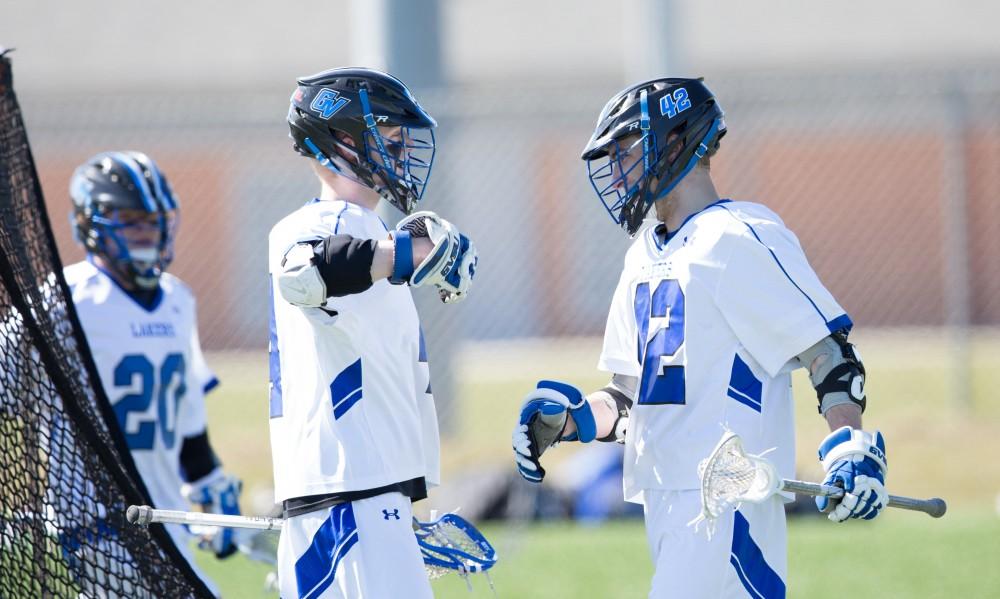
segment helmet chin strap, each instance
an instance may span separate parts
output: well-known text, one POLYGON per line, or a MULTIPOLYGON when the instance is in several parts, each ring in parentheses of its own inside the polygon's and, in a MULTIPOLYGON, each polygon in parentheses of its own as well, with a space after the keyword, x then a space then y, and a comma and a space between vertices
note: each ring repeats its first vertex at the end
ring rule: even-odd
POLYGON ((643 89, 640 93, 640 108, 641 112, 640 121, 640 129, 642 132, 643 154, 644 173, 647 177, 651 176, 652 165, 650 158, 650 122, 648 106, 648 95, 647 90, 643 89))
POLYGON ((359 90, 359 95, 362 108, 363 116, 365 123, 375 143, 383 164, 383 169, 390 169, 391 160, 386 149, 382 141, 382 137, 377 127, 376 121, 372 112, 366 88, 362 87, 359 90))

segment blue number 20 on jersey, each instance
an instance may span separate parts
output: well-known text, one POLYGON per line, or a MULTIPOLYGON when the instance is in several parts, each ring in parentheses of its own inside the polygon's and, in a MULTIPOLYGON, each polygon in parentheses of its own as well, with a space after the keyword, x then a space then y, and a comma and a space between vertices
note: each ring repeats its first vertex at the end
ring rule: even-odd
POLYGON ((113 409, 130 450, 149 450, 154 448, 157 428, 159 428, 164 448, 171 449, 176 441, 175 437, 177 414, 180 403, 186 391, 184 356, 178 353, 167 354, 159 370, 158 381, 155 367, 144 354, 131 354, 124 356, 114 370, 114 385, 118 388, 133 388, 138 377, 139 392, 125 394, 114 404, 113 409), (145 415, 148 411, 155 398, 156 402, 155 412, 140 420, 137 428, 129 429, 129 414, 135 412, 145 415))
POLYGON ((637 396, 639 404, 685 404, 685 377, 683 363, 672 364, 670 359, 683 360, 682 348, 684 343, 684 294, 678 281, 672 278, 659 281, 651 295, 649 282, 640 283, 636 289, 634 307, 638 333, 638 360, 643 367, 637 396), (649 339, 650 325, 655 326, 653 335, 649 339))

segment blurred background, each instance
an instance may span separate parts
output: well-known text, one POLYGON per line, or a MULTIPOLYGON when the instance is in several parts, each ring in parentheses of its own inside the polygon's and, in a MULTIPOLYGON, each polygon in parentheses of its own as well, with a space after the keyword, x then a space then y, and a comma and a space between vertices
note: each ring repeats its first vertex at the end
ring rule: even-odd
MULTIPOLYGON (((608 306, 629 239, 609 219, 589 185, 579 154, 605 101, 629 83, 660 76, 704 76, 726 110, 729 129, 712 171, 723 196, 766 203, 797 233, 816 271, 856 322, 854 335, 869 371, 867 427, 883 429, 890 447, 890 489, 897 494, 944 495, 953 510, 942 521, 896 512, 872 524, 835 527, 822 520, 800 519, 790 526, 790 595, 835 596, 826 583, 831 568, 844 568, 893 597, 998 596, 1000 469, 989 456, 1000 452, 1000 149, 1000 4, 984 0, 856 2, 626 0, 622 1, 330 0, 323 2, 65 2, 0 0, 0 45, 12 47, 16 85, 64 264, 83 258, 69 231, 67 180, 77 164, 100 150, 135 149, 149 153, 167 174, 182 204, 176 260, 172 268, 198 295, 201 340, 223 384, 208 399, 211 435, 226 465, 245 480, 244 512, 263 512, 271 506, 271 469, 267 433, 266 237, 271 225, 319 191, 306 160, 292 151, 284 119, 295 78, 337 66, 360 65, 386 69, 404 80, 439 123, 437 154, 424 206, 454 221, 478 243, 481 259, 475 290, 466 302, 446 307, 422 289, 414 292, 423 319, 444 440, 445 483, 421 509, 456 509, 476 519, 503 518, 489 528, 506 560, 496 570, 498 595, 524 596, 645 596, 651 569, 640 519, 622 501, 617 447, 560 448, 548 456, 551 476, 540 490, 513 480, 508 435, 521 398, 539 377, 565 379, 589 389, 606 382, 595 367, 608 306), (542 517, 573 518, 573 523, 533 523, 542 517), (544 577, 524 576, 544 564, 544 577)), ((800 476, 816 479, 815 446, 825 433, 807 379, 797 374, 800 476)), ((229 596, 259 596, 262 577, 240 575, 254 564, 209 565, 229 596)), ((439 596, 466 596, 465 586, 443 581, 439 596)), ((490 596, 486 584, 476 583, 475 596, 490 596)))

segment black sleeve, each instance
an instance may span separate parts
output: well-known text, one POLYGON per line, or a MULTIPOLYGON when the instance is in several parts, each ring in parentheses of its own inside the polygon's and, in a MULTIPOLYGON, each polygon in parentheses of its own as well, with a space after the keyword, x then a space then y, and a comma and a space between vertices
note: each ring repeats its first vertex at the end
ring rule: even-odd
POLYGON ((196 481, 211 473, 220 464, 209 442, 206 430, 200 434, 189 437, 184 437, 180 453, 180 463, 181 477, 188 483, 196 481))
POLYGON ((371 239, 358 239, 346 234, 337 234, 323 239, 314 246, 315 262, 320 275, 324 282, 329 296, 336 297, 360 293, 372 286, 371 269, 377 242, 371 239))

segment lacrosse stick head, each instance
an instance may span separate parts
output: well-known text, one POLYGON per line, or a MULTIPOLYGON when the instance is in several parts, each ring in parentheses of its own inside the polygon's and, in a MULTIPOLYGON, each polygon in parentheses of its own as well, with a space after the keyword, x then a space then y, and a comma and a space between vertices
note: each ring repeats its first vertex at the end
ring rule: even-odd
POLYGON ((497 555, 495 550, 478 529, 462 517, 452 513, 448 513, 437 519, 429 522, 422 522, 414 519, 414 531, 424 560, 425 568, 430 579, 436 579, 450 572, 457 572, 464 576, 473 573, 486 572, 497 562, 497 555))
POLYGON ((771 496, 780 490, 781 480, 771 463, 767 460, 759 456, 747 454, 738 435, 731 431, 726 431, 712 453, 698 466, 701 485, 702 513, 691 524, 696 524, 702 521, 707 523, 709 535, 713 532, 715 521, 728 510, 736 507, 744 501, 759 502, 771 496))

